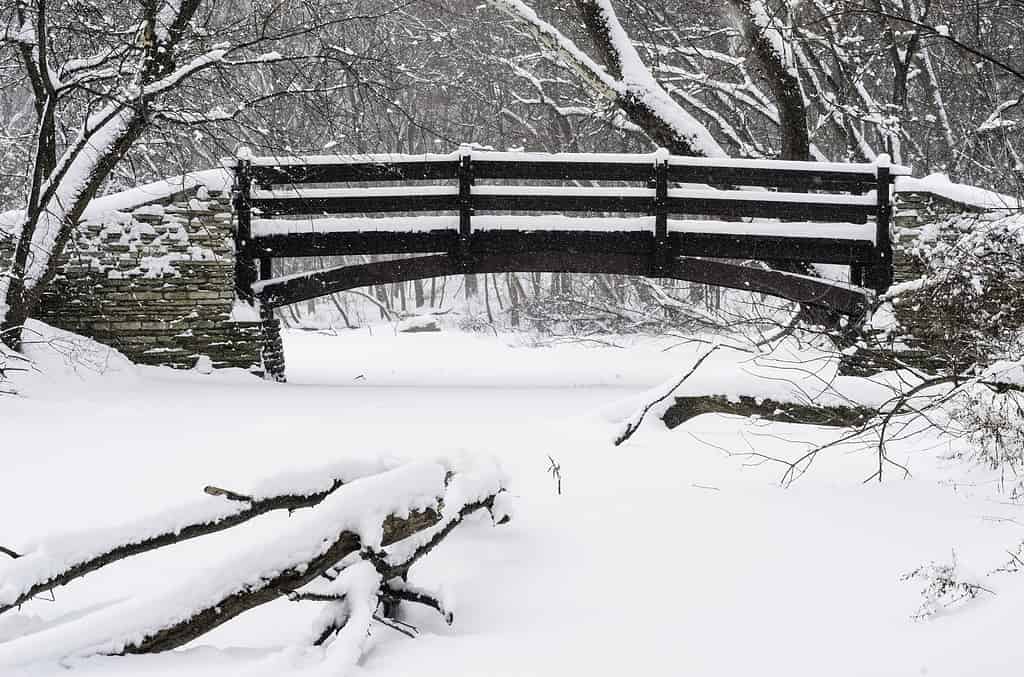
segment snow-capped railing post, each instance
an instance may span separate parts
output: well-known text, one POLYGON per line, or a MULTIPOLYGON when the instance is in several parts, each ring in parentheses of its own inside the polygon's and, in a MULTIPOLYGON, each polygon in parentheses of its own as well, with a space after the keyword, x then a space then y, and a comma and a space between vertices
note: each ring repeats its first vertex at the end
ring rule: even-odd
POLYGON ((880 293, 885 291, 892 284, 893 270, 893 255, 890 228, 892 210, 891 195, 892 179, 889 156, 883 153, 877 157, 876 166, 877 177, 876 188, 877 202, 875 244, 875 260, 869 271, 869 279, 864 281, 867 285, 880 293))
POLYGON ((664 148, 659 148, 654 155, 654 180, 655 196, 653 206, 653 213, 655 217, 655 231, 653 261, 653 272, 657 275, 663 275, 667 269, 669 254, 668 221, 668 174, 669 152, 664 148))
POLYGON ((251 253, 251 151, 246 147, 242 147, 237 150, 235 161, 235 181, 233 189, 233 206, 235 210, 236 227, 235 234, 235 270, 236 292, 238 299, 250 303, 254 302, 253 284, 257 278, 256 265, 251 253))
POLYGON ((468 265, 470 256, 471 218, 473 213, 472 196, 471 188, 474 182, 472 163, 472 147, 467 145, 461 145, 459 151, 460 160, 458 172, 459 186, 458 206, 459 210, 459 228, 458 255, 463 265, 468 265))

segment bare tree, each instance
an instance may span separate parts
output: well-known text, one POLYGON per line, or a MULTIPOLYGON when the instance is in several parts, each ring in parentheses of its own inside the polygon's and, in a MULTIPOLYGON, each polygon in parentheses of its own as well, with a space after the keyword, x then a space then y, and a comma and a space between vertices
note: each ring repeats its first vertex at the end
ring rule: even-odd
MULTIPOLYGON (((363 85, 353 70, 361 55, 332 40, 344 26, 371 21, 391 10, 387 7, 364 8, 358 3, 314 2, 295 7, 211 3, 206 0, 143 0, 137 3, 59 3, 45 0, 7 4, 0 19, 0 47, 8 68, 7 92, 25 91, 32 103, 32 132, 19 134, 27 170, 18 222, 8 235, 14 242, 13 261, 0 279, 0 335, 8 346, 19 347, 21 328, 55 271, 56 261, 85 207, 126 156, 148 139, 156 144, 167 128, 186 129, 202 137, 201 129, 233 121, 243 128, 259 127, 258 116, 272 100, 312 97, 363 85)), ((16 110, 9 119, 25 120, 25 113, 16 110)))

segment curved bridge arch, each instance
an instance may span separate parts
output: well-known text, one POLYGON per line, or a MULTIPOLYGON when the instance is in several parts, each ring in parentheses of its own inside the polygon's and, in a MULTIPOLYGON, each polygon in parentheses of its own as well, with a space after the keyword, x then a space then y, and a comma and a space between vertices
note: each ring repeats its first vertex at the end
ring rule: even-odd
POLYGON ((871 297, 864 289, 838 285, 828 281, 780 271, 761 269, 715 260, 687 257, 670 258, 655 270, 651 255, 627 253, 567 253, 563 251, 527 251, 511 253, 477 254, 465 259, 449 254, 423 256, 332 268, 297 277, 254 282, 253 289, 265 307, 271 308, 314 298, 332 293, 371 285, 463 274, 511 272, 553 272, 618 274, 681 280, 762 293, 851 316, 864 315, 871 297))

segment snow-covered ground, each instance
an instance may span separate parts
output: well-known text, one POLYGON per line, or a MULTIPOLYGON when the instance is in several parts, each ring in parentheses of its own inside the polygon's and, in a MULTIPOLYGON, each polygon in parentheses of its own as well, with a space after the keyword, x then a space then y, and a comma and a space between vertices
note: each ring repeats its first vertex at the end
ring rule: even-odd
MULTIPOLYGON (((66 368, 47 348, 35 347, 46 373, 19 377, 25 397, 0 397, 0 544, 16 550, 54 532, 114 525, 191 500, 209 483, 243 492, 268 475, 356 457, 430 458, 460 450, 497 456, 510 478, 516 513, 511 524, 495 528, 483 518, 464 525, 414 570, 414 583, 443 588, 456 605, 454 626, 413 608, 406 613, 421 635, 412 640, 380 625, 374 627, 371 648, 353 674, 371 676, 564 675, 1020 675, 1024 659, 1016 612, 1024 596, 1024 573, 994 573, 1024 538, 1024 513, 959 461, 943 460, 948 444, 922 436, 892 452, 914 472, 910 480, 891 472, 883 483, 861 484, 874 468, 872 451, 845 447, 826 453, 790 489, 779 488, 780 467, 723 452, 753 449, 790 458, 835 432, 717 416, 702 416, 671 432, 651 421, 620 448, 611 442, 638 395, 688 368, 699 349, 648 339, 541 346, 523 338, 445 332, 401 334, 386 326, 331 334, 286 333, 289 384, 270 384, 230 370, 209 375, 130 366, 114 356, 93 361, 104 373, 66 368), (922 603, 920 582, 900 580, 901 575, 930 561, 951 562, 954 553, 963 575, 993 591, 926 621, 911 620, 922 603), (550 458, 561 467, 562 494, 558 496, 550 458)), ((55 592, 56 603, 40 598, 0 617, 0 673, 5 677, 65 675, 210 676, 320 674, 313 656, 280 650, 305 636, 317 609, 280 600, 234 620, 184 650, 162 655, 3 666, 4 641, 78 619, 122 599, 162 591, 186 575, 211 571, 241 548, 284 524, 285 515, 270 515, 240 528, 119 563, 55 592)), ((712 377, 733 378, 736 373, 709 361, 712 377)))

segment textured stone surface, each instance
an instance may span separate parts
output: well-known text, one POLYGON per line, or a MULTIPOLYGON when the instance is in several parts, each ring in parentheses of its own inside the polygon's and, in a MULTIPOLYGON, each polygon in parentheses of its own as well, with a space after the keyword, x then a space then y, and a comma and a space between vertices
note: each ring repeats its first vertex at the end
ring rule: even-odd
MULTIPOLYGON (((264 330, 259 321, 232 321, 234 260, 230 196, 201 188, 126 212, 113 212, 81 223, 66 248, 58 276, 45 294, 35 317, 48 324, 93 338, 116 348, 138 363, 192 369, 201 356, 208 356, 215 367, 239 367, 261 374, 264 330)), ((9 252, 0 235, 0 269, 9 252)))
POLYGON ((895 322, 872 334, 871 347, 860 351, 849 360, 845 373, 872 373, 879 368, 890 368, 891 357, 895 355, 904 363, 930 372, 962 370, 975 363, 986 363, 1006 341, 1004 334, 1018 331, 1024 324, 1023 290, 1019 288, 1021 260, 1013 243, 1002 242, 1001 221, 1007 214, 982 212, 924 193, 900 193, 894 249, 894 279, 896 284, 914 282, 914 286, 896 287, 892 301, 882 310, 891 314, 895 322), (888 361, 878 361, 874 356, 885 356, 888 361))

